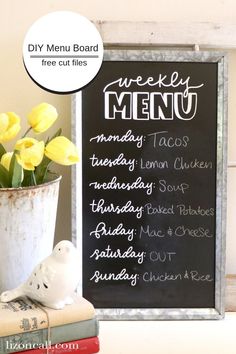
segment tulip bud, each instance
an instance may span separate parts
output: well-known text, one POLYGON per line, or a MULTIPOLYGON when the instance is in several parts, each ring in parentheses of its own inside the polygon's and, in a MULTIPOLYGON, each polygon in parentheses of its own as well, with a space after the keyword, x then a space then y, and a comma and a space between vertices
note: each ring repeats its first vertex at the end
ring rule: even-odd
POLYGON ((31 126, 35 133, 42 133, 49 129, 57 119, 58 115, 57 111, 55 107, 49 104, 45 103, 41 103, 32 109, 28 116, 28 122, 30 126, 31 126))
POLYGON ((10 112, 6 113, 1 113, 0 116, 0 143, 9 141, 9 140, 13 139, 17 135, 21 128, 20 125, 20 118, 13 112, 10 112))
POLYGON ((59 164, 64 165, 71 165, 77 163, 79 160, 77 149, 75 145, 68 139, 67 138, 62 136, 58 136, 50 141, 46 146, 45 151, 45 155, 51 160, 59 164))
POLYGON ((13 155, 13 152, 8 152, 4 154, 3 154, 1 158, 1 163, 9 172, 10 167, 11 159, 13 155))
POLYGON ((22 139, 18 140, 15 146, 15 150, 18 150, 19 152, 16 156, 17 162, 21 165, 23 169, 28 170, 35 170, 35 167, 39 165, 41 162, 43 158, 44 154, 44 143, 43 141, 39 142, 35 139, 26 137, 22 139))

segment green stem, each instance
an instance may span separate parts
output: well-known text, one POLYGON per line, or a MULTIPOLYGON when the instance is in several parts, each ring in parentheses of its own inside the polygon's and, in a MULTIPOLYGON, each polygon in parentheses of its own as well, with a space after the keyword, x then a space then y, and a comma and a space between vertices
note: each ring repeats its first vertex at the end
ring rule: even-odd
POLYGON ((34 171, 32 171, 32 177, 34 185, 36 186, 37 184, 35 176, 34 171))
POLYGON ((26 131, 22 137, 23 138, 25 138, 27 134, 31 131, 32 127, 29 127, 26 131))

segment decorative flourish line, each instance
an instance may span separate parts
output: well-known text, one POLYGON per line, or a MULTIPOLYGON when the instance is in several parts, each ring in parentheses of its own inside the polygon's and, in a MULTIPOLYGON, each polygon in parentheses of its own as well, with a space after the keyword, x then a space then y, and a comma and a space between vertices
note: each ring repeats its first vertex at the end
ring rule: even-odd
POLYGON ((42 58, 40 59, 47 58, 99 58, 99 56, 97 55, 30 55, 30 58, 42 58))

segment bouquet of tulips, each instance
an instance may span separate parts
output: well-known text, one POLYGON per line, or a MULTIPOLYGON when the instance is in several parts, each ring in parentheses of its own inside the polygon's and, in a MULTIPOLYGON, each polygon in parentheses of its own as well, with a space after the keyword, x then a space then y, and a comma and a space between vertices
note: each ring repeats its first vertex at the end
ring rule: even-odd
POLYGON ((61 129, 59 129, 53 137, 48 138, 46 142, 26 136, 32 130, 37 134, 47 131, 58 118, 58 114, 56 108, 46 103, 42 103, 32 109, 28 116, 28 121, 29 127, 25 133, 15 144, 14 151, 10 152, 6 151, 2 143, 7 142, 15 138, 21 129, 19 116, 13 112, 3 113, 0 114, 0 188, 16 188, 41 184, 51 180, 55 174, 49 169, 52 161, 62 165, 71 165, 77 163, 79 159, 76 147, 69 139, 61 135, 61 129))

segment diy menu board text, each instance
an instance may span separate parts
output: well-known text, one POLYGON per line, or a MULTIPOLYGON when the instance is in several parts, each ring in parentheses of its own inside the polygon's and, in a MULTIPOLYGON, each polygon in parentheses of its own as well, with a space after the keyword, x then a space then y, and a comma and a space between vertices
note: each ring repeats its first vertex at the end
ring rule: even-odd
POLYGON ((83 147, 83 295, 99 308, 214 307, 215 231, 216 102, 217 73, 215 64, 151 62, 104 62, 100 72, 96 78, 83 92, 83 121, 82 125, 83 147))

